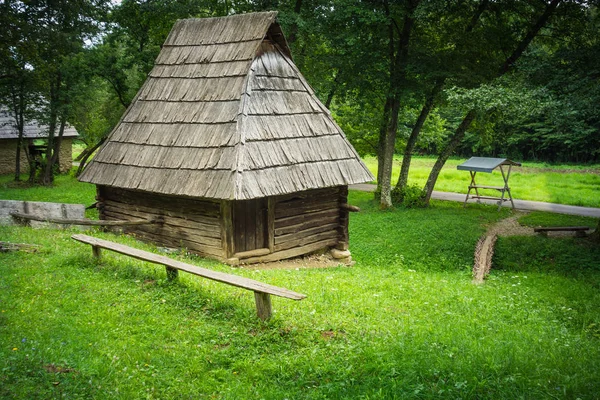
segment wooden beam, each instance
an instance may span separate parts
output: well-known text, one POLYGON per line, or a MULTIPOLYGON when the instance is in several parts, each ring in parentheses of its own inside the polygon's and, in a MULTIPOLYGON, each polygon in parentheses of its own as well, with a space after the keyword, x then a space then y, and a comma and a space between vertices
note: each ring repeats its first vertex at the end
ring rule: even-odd
POLYGON ((99 260, 101 259, 101 248, 97 246, 92 245, 92 253, 94 257, 95 258, 99 260))
POLYGON ((258 317, 263 321, 267 320, 271 317, 272 313, 272 308, 270 295, 267 293, 255 291, 254 293, 257 313, 258 317))
POLYGON ((155 224, 160 222, 154 219, 150 220, 144 219, 127 220, 115 221, 98 220, 80 219, 47 218, 34 215, 15 212, 11 212, 10 215, 14 218, 44 222, 67 225, 76 225, 99 226, 119 226, 140 225, 155 224))
POLYGON ((351 212, 360 212, 360 208, 356 206, 353 206, 346 203, 344 203, 340 205, 341 210, 342 209, 351 212))
POLYGON ((177 279, 178 277, 178 269, 169 266, 165 266, 168 280, 172 281, 177 279))
POLYGON ((259 248, 261 249, 256 249, 235 253, 233 254, 231 258, 236 258, 241 259, 260 256, 266 255, 271 253, 271 250, 268 248, 259 248))

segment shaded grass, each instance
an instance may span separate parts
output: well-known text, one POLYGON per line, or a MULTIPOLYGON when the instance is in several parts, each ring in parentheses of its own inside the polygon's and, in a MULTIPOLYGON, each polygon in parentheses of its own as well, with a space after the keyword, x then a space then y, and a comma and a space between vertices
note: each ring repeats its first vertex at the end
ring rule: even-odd
MULTIPOLYGON (((514 199, 529 200, 592 207, 600 207, 600 165, 551 165, 543 163, 524 163, 522 167, 513 167, 509 181, 512 194, 514 199)), ((455 168, 466 159, 449 159, 445 165, 437 181, 435 190, 459 193, 466 193, 470 180, 470 174, 466 171, 459 171, 455 168)), ((412 162, 409 178, 409 183, 423 187, 436 159, 431 157, 415 157, 412 162)), ((503 180, 499 170, 490 174, 484 173, 477 173, 477 183, 482 185, 503 186, 503 180)), ((397 182, 401 164, 401 158, 396 158, 394 162, 392 173, 392 184, 397 182)), ((376 177, 377 161, 375 157, 368 157, 363 160, 376 177)), ((496 196, 498 191, 481 190, 483 194, 496 196)))
MULTIPOLYGON (((309 295, 300 303, 274 297, 274 319, 264 324, 255 317, 252 293, 181 273, 179 283, 168 282, 163 268, 107 252, 101 264, 93 260, 89 247, 70 240, 71 231, 34 230, 29 228, 0 227, 0 236, 6 240, 40 244, 43 251, 34 254, 0 253, 0 398, 224 398, 308 399, 319 398, 571 398, 594 399, 600 390, 600 347, 594 326, 600 318, 597 268, 583 268, 577 276, 546 267, 551 258, 526 254, 514 246, 527 238, 514 238, 514 244, 500 240, 490 280, 482 287, 470 284, 473 246, 488 225, 508 214, 479 204, 464 210, 458 204, 435 202, 430 210, 376 211, 369 194, 351 192, 351 202, 364 210, 351 218, 351 249, 358 264, 351 268, 272 270, 234 269, 216 262, 180 254, 174 256, 196 265, 247 276, 309 295)), ((560 253, 584 243, 534 237, 537 248, 560 253)), ((155 248, 128 237, 93 232, 98 236, 154 252, 155 248)), ((600 253, 577 246, 570 254, 587 254, 585 263, 600 265, 600 253)), ((564 259, 559 265, 568 265, 575 260, 564 259)))

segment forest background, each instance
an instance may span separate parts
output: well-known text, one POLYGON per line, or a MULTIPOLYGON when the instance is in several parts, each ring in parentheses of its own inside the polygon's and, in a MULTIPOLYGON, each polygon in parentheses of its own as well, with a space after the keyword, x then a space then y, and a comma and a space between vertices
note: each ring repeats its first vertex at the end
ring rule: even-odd
POLYGON ((423 204, 427 204, 441 168, 450 156, 500 156, 514 159, 569 163, 591 163, 600 161, 600 18, 598 1, 556 0, 448 0, 333 0, 256 0, 158 0, 113 2, 108 0, 28 1, 0 0, 0 100, 14 116, 21 134, 26 120, 32 117, 49 125, 48 158, 38 178, 41 183, 50 184, 65 124, 73 124, 88 147, 81 162, 83 168, 89 155, 99 146, 115 126, 149 73, 164 41, 176 19, 219 16, 276 9, 296 63, 361 155, 376 155, 378 160, 378 196, 382 209, 416 191, 407 184, 412 154, 426 154, 438 157, 425 186, 416 190, 423 204), (402 153, 402 168, 397 182, 390 181, 393 155, 402 153))

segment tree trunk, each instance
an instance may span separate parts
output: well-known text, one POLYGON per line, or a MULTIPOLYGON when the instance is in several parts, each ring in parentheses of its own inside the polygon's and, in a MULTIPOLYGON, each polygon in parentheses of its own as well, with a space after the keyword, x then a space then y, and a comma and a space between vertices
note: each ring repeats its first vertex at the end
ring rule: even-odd
POLYGON ((379 153, 385 158, 379 162, 381 169, 381 179, 377 182, 380 189, 381 196, 380 201, 380 208, 385 209, 392 206, 391 191, 391 178, 399 113, 401 101, 401 94, 403 86, 406 82, 406 68, 408 64, 408 57, 410 38, 415 22, 414 13, 421 0, 408 1, 407 9, 404 17, 402 29, 399 35, 399 39, 396 47, 394 44, 394 32, 397 28, 397 24, 390 14, 386 2, 386 12, 390 21, 389 27, 390 45, 389 51, 390 59, 390 85, 389 92, 392 96, 388 96, 391 102, 389 120, 386 125, 386 129, 382 145, 381 142, 382 136, 380 131, 380 145, 384 146, 379 153))
MULTIPOLYGON (((413 152, 424 123, 434 106, 436 98, 443 88, 447 77, 441 77, 436 80, 435 85, 428 96, 408 139, 404 153, 399 178, 394 191, 399 194, 407 185, 411 161, 413 152)), ((457 49, 464 46, 464 38, 473 31, 483 13, 487 8, 489 4, 490 0, 482 0, 476 10, 465 30, 465 35, 461 41, 457 45, 457 49)))
POLYGON ((454 150, 462 140, 467 130, 475 118, 476 114, 476 110, 470 110, 464 118, 452 137, 436 161, 425 185, 424 190, 426 193, 425 200, 425 204, 428 205, 431 197, 432 192, 440 172, 448 158, 454 151, 454 150))
POLYGON ((42 171, 41 183, 44 185, 49 185, 53 182, 52 164, 54 145, 55 132, 58 118, 58 94, 61 83, 61 76, 59 72, 56 77, 56 81, 50 83, 50 116, 48 138, 46 149, 46 162, 42 171))
POLYGON ((20 181, 21 167, 21 153, 23 145, 24 125, 24 108, 25 104, 24 97, 24 82, 21 80, 19 84, 18 100, 13 97, 14 113, 15 121, 17 125, 18 136, 16 154, 15 168, 15 172, 14 181, 20 181))
POLYGON ((389 118, 391 109, 392 99, 388 97, 384 106, 383 114, 379 132, 378 148, 377 155, 378 160, 377 179, 377 188, 376 195, 381 192, 381 185, 383 173, 383 163, 385 158, 384 154, 386 146, 386 137, 387 127, 389 122, 389 118))
POLYGON ((392 101, 390 121, 386 131, 384 144, 385 146, 383 155, 381 188, 380 209, 386 209, 392 206, 391 189, 391 179, 393 164, 393 159, 395 147, 395 141, 398 122, 398 117, 400 105, 400 97, 396 96, 392 101))
POLYGON ((394 190, 396 192, 403 190, 407 185, 408 178, 411 160, 414 149, 421 130, 426 120, 434 105, 435 99, 444 86, 446 78, 445 77, 437 80, 437 82, 427 98, 425 103, 412 130, 408 140, 404 151, 400 175, 394 190))
POLYGON ((89 149, 89 150, 86 155, 82 158, 79 166, 76 172, 76 176, 79 176, 85 167, 87 163, 88 158, 106 141, 106 138, 102 138, 97 144, 90 148, 85 149, 89 149))

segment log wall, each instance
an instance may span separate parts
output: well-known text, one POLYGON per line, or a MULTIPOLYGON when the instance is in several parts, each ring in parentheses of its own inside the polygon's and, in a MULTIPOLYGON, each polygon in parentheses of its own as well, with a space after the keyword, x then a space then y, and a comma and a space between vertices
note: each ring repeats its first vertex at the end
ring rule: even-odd
POLYGON ((347 240, 347 219, 342 218, 344 213, 340 208, 340 204, 347 203, 347 187, 334 187, 303 192, 271 198, 269 204, 269 210, 270 238, 271 254, 265 256, 249 258, 241 261, 246 263, 274 261, 299 256, 328 247, 338 245, 339 241, 347 240))
MULTIPOLYGON (((98 186, 98 207, 101 219, 114 220, 148 219, 161 218, 163 223, 159 224, 134 226, 123 228, 124 232, 132 233, 144 240, 170 247, 184 248, 196 253, 221 260, 225 260, 232 256, 235 246, 235 227, 233 223, 234 202, 203 199, 193 199, 161 195, 102 186, 98 186)), ((348 211, 343 209, 342 205, 347 203, 347 186, 313 190, 282 196, 267 198, 267 214, 266 218, 269 254, 245 258, 238 261, 245 263, 270 262, 304 255, 328 247, 348 248, 348 211)))
POLYGON ((132 233, 144 240, 170 247, 179 248, 185 248, 192 252, 222 260, 226 258, 224 249, 222 245, 221 220, 221 201, 201 200, 141 192, 102 186, 98 186, 98 207, 101 219, 112 220, 128 220, 140 218, 151 219, 159 217, 163 220, 162 224, 143 225, 124 228, 125 232, 132 233))

